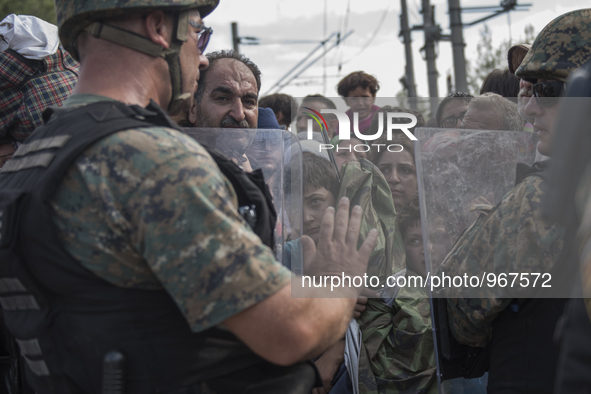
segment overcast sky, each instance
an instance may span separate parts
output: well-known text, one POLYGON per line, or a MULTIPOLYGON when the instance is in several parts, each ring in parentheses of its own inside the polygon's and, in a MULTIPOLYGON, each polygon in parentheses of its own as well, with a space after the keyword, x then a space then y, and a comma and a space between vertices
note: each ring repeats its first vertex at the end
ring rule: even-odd
MULTIPOLYGON (((215 31, 207 51, 211 51, 232 48, 230 22, 238 22, 239 36, 252 36, 270 44, 254 46, 241 45, 241 51, 258 65, 263 74, 261 94, 265 93, 294 66, 308 55, 319 44, 272 44, 278 41, 320 41, 333 32, 353 29, 354 33, 338 47, 327 54, 325 62, 323 58, 281 91, 300 98, 308 94, 320 93, 330 96, 337 96, 335 86, 341 78, 354 71, 361 70, 376 76, 382 86, 377 96, 392 97, 402 89, 399 80, 403 75, 405 64, 404 47, 399 37, 400 0, 221 0, 218 9, 204 20, 215 31), (323 83, 326 62, 326 89, 323 83)), ((532 5, 527 12, 511 12, 510 25, 506 13, 486 22, 493 33, 493 46, 509 38, 510 30, 514 42, 524 35, 523 31, 527 24, 532 24, 537 33, 554 18, 563 13, 588 6, 588 2, 580 0, 559 1, 553 0, 531 0, 532 5)), ((412 32, 414 69, 418 95, 424 97, 428 96, 426 65, 420 48, 425 44, 422 31, 412 32)), ((447 95, 446 76, 453 73, 451 42, 440 42, 437 47, 437 61, 439 96, 447 95)), ((464 29, 465 53, 467 59, 474 61, 483 24, 464 29)), ((447 0, 432 0, 431 4, 435 6, 435 19, 445 33, 449 34, 449 16, 447 12, 447 0)), ((421 0, 407 0, 410 25, 422 24, 421 0)), ((496 1, 476 0, 461 0, 461 7, 499 5, 496 1)), ((487 14, 462 13, 464 24, 477 19, 487 14)))

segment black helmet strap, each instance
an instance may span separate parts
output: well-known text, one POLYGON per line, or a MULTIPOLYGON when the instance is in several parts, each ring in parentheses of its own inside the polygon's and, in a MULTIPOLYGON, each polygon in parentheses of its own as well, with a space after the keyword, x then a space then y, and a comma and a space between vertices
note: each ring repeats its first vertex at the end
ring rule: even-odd
POLYGON ((175 34, 172 39, 170 47, 166 49, 161 45, 155 43, 146 37, 133 32, 110 25, 99 22, 95 22, 88 26, 85 30, 95 37, 102 39, 136 50, 154 57, 161 57, 165 59, 169 66, 172 88, 172 95, 170 103, 168 107, 168 113, 173 114, 179 110, 183 102, 191 97, 191 93, 186 93, 182 94, 182 75, 179 54, 183 43, 187 41, 188 31, 188 24, 189 10, 174 12, 175 34))

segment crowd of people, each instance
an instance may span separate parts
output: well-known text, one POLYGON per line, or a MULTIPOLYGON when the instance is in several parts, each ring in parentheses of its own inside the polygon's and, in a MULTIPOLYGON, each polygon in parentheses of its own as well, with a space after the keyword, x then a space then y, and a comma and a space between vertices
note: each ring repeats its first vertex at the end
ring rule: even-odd
MULTIPOLYGON (((378 78, 361 70, 349 74, 336 85, 337 99, 314 93, 300 99, 281 93, 259 98, 262 70, 247 57, 232 50, 205 53, 212 31, 202 20, 217 7, 219 0, 137 1, 118 2, 56 0, 58 27, 31 16, 8 15, 0 24, 0 287, 5 386, 8 393, 432 393, 591 393, 591 380, 586 370, 591 364, 591 312, 582 299, 587 293, 589 176, 583 168, 575 171, 581 180, 567 215, 557 221, 547 195, 554 181, 571 175, 557 173, 553 163, 570 159, 565 147, 558 156, 555 142, 569 131, 558 119, 575 122, 589 111, 563 115, 571 105, 560 96, 585 96, 580 87, 591 83, 587 66, 591 60, 591 8, 568 12, 549 22, 531 45, 514 45, 507 53, 507 67, 489 73, 477 95, 457 91, 440 100, 435 114, 404 106, 395 98, 380 98, 378 78), (494 274, 495 285, 432 288, 428 279, 441 274, 488 279, 494 274), (552 292, 529 285, 529 274, 551 276, 552 292), (498 278, 514 273, 523 287, 503 286, 498 278), (345 276, 377 278, 361 286, 345 282, 345 276)), ((589 152, 578 150, 579 167, 589 164, 589 152)))

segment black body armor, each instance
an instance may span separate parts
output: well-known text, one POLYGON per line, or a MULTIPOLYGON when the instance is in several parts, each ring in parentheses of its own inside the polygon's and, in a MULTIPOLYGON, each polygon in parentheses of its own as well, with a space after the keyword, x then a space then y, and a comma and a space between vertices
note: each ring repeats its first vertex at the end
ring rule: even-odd
MULTIPOLYGON (((148 107, 128 106, 118 102, 101 102, 74 109, 61 109, 57 120, 39 128, 0 173, 0 299, 7 327, 19 345, 29 385, 39 394, 100 393, 103 379, 103 357, 114 350, 125 358, 125 367, 121 370, 124 393, 201 393, 204 385, 219 393, 258 392, 307 393, 317 382, 317 372, 312 363, 300 363, 290 367, 279 367, 264 360, 253 352, 229 331, 216 327, 194 334, 177 306, 165 290, 148 290, 118 287, 100 278, 85 268, 66 251, 58 236, 59 232, 52 219, 49 203, 64 173, 81 153, 96 141, 118 131, 132 128, 161 126, 179 129, 158 106, 152 103, 148 107)), ((234 178, 240 178, 234 185, 242 205, 256 205, 257 221, 254 225, 267 245, 271 246, 275 214, 265 185, 249 183, 248 178, 238 173, 234 178)), ((214 157, 226 173, 236 172, 228 160, 214 153, 214 157)))

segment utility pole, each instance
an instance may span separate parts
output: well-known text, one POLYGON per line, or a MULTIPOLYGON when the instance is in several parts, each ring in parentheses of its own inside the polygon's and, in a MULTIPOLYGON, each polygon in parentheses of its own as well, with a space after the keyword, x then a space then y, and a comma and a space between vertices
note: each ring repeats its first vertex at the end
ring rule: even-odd
MULTIPOLYGON (((425 43, 421 51, 425 50, 425 59, 427 63, 429 93, 430 99, 430 110, 434 115, 438 104, 438 87, 437 83, 438 73, 436 67, 435 43, 439 41, 451 41, 453 52, 455 91, 468 92, 465 57, 464 52, 465 43, 463 39, 463 29, 511 11, 526 11, 525 7, 531 6, 531 4, 517 4, 517 0, 502 0, 498 6, 488 6, 460 7, 460 0, 448 0, 450 20, 451 35, 443 34, 440 26, 435 23, 434 16, 434 6, 430 6, 430 0, 422 0, 423 25, 413 25, 409 30, 408 24, 406 0, 401 0, 401 34, 404 39, 407 63, 406 68, 406 75, 400 80, 408 91, 411 98, 411 89, 415 89, 413 83, 409 83, 411 77, 414 81, 412 73, 412 58, 410 52, 410 31, 423 30, 425 39, 425 43), (492 13, 484 17, 468 23, 462 23, 461 12, 492 13)), ((448 80, 448 91, 452 82, 448 80)))
POLYGON ((468 92, 465 62, 465 55, 464 53, 465 43, 463 39, 463 27, 461 17, 461 9, 459 0, 448 0, 449 14, 451 32, 451 36, 453 56, 454 71, 455 87, 455 91, 464 92, 468 92))
POLYGON ((232 34, 232 38, 233 48, 236 53, 239 53, 240 38, 238 34, 238 26, 237 22, 232 22, 231 25, 232 34))
POLYGON ((409 102, 411 109, 417 109, 417 104, 415 98, 417 97, 414 76, 414 72, 412 54, 412 49, 411 30, 409 26, 407 5, 406 0, 401 0, 401 9, 400 20, 401 30, 400 34, 403 38, 405 48, 406 62, 405 75, 401 80, 408 93, 408 97, 410 98, 409 102))
POLYGON ((440 29, 434 22, 434 15, 433 8, 430 4, 430 0, 422 0, 423 26, 425 41, 424 47, 427 66, 431 116, 432 116, 436 113, 438 105, 438 96, 439 98, 437 82, 438 74, 435 61, 436 57, 435 50, 435 41, 439 40, 440 33, 440 29))

